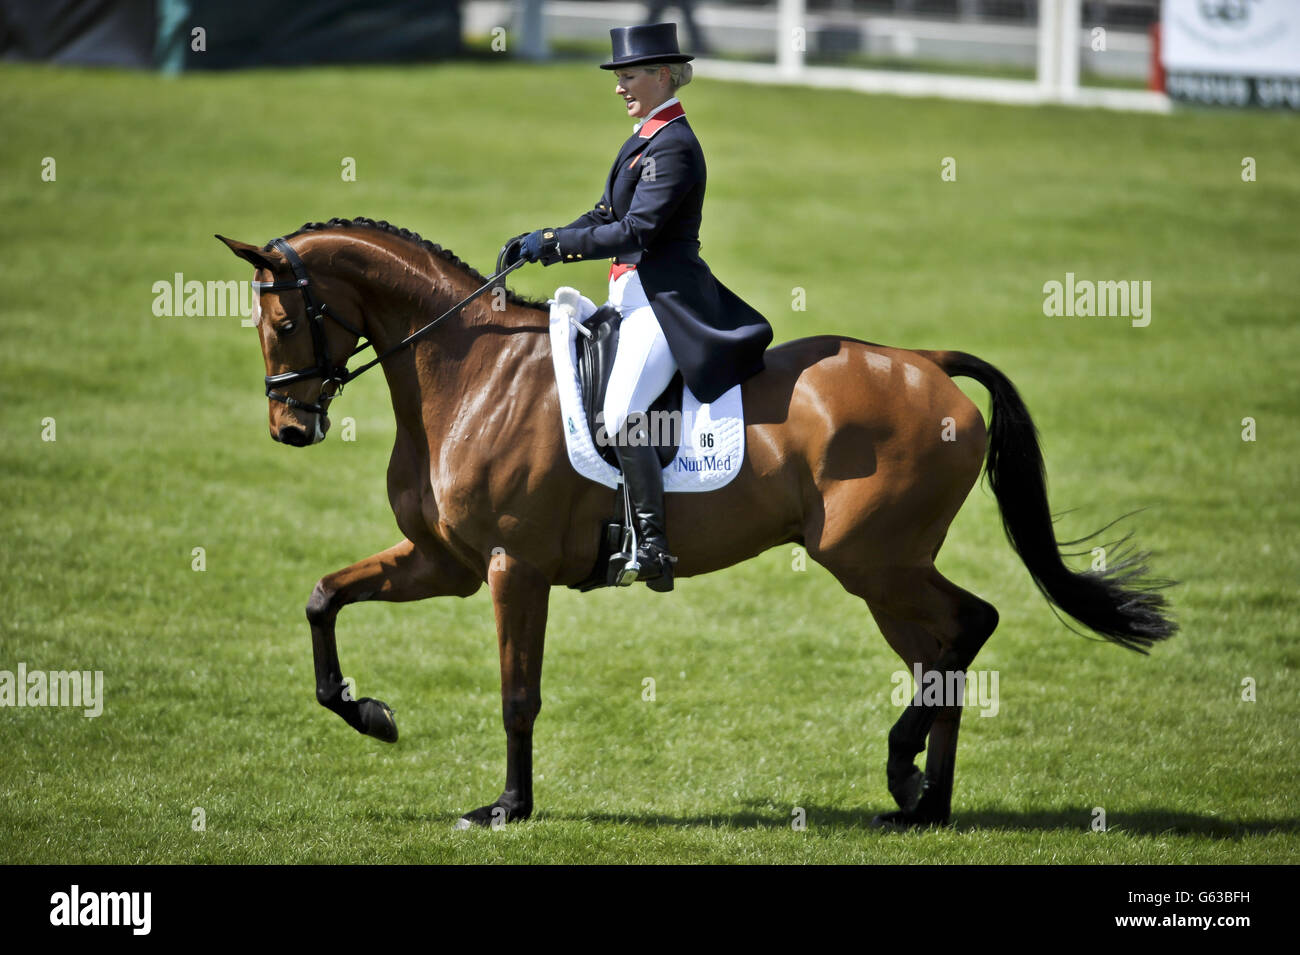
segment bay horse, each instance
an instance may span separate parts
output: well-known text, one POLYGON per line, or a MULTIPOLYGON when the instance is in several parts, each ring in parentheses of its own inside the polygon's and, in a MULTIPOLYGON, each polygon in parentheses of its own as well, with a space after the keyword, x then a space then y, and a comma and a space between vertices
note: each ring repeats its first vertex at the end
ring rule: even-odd
MULTIPOLYGON (((449 251, 383 221, 333 219, 259 247, 216 236, 255 268, 260 290, 259 338, 266 362, 270 436, 291 447, 315 444, 329 431, 328 406, 348 375, 343 365, 363 337, 375 348, 391 394, 396 436, 387 472, 388 495, 402 541, 318 580, 305 607, 312 638, 317 700, 363 734, 392 743, 399 736, 391 707, 377 699, 350 697, 340 668, 335 635, 336 616, 349 603, 473 595, 486 582, 496 616, 507 761, 505 788, 495 801, 462 815, 457 828, 527 819, 533 810, 532 733, 541 705, 540 685, 549 590, 586 579, 596 563, 602 522, 615 512, 612 491, 577 474, 567 460, 545 305, 494 287, 408 348, 404 338, 488 281, 449 251)), ((1065 564, 1052 524, 1036 428, 1012 381, 987 362, 959 351, 907 350, 826 334, 769 348, 764 371, 744 382, 745 456, 736 478, 718 491, 666 495, 667 517, 680 579, 716 571, 779 545, 800 545, 868 608, 885 639, 910 670, 946 680, 968 669, 1000 619, 994 606, 941 576, 934 562, 952 521, 984 467, 1009 541, 1049 603, 1112 643, 1140 652, 1177 631, 1159 591, 1170 583, 1148 577, 1145 553, 1131 553, 1103 570, 1073 571, 1065 564), (952 376, 971 377, 991 393, 991 423, 953 383, 952 376)), ((888 734, 887 786, 899 808, 872 819, 891 828, 948 824, 962 700, 923 698, 920 686, 888 734), (914 764, 929 742, 924 772, 914 764)))

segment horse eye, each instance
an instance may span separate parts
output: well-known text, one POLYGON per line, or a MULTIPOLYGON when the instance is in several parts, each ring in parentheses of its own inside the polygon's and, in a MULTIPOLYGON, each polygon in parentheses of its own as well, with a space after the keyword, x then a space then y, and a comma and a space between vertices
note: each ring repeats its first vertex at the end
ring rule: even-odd
POLYGON ((295 323, 291 321, 286 321, 280 328, 280 335, 290 335, 297 327, 295 323))

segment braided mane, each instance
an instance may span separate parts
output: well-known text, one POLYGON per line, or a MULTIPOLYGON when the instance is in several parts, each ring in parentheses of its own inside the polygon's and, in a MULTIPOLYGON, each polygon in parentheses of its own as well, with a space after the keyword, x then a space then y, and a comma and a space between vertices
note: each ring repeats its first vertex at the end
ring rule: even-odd
MULTIPOLYGON (((287 239, 306 233, 332 229, 343 230, 361 228, 379 231, 405 240, 433 254, 464 271, 481 285, 487 283, 487 277, 455 255, 452 251, 425 239, 417 233, 407 229, 398 227, 384 220, 374 220, 362 217, 347 219, 335 217, 327 222, 306 223, 296 231, 283 237, 287 239)), ((506 288, 507 301, 513 304, 546 310, 549 306, 546 302, 520 295, 506 288)), ((267 252, 272 251, 272 243, 267 243, 262 250, 267 252)))

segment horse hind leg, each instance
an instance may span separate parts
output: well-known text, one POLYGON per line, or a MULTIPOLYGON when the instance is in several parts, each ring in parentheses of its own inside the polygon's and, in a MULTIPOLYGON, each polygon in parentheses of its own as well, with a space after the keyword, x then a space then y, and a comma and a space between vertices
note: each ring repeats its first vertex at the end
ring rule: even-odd
POLYGON ((961 697, 935 702, 933 686, 928 697, 925 690, 936 679, 942 688, 964 687, 964 674, 998 623, 998 613, 991 605, 947 580, 932 567, 924 568, 899 568, 871 576, 869 585, 845 586, 865 599, 883 635, 910 670, 920 664, 924 681, 891 729, 886 773, 889 789, 900 809, 877 817, 872 823, 903 826, 947 824, 950 817, 957 740, 962 712, 961 697), (925 747, 929 738, 925 773, 917 768, 913 760, 925 747))

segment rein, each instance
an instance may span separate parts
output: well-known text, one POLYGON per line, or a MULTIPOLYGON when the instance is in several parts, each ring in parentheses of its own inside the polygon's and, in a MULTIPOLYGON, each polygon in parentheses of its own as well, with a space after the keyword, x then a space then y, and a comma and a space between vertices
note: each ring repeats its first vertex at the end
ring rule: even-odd
POLYGON ((347 369, 347 361, 374 345, 369 340, 353 349, 340 363, 335 364, 330 353, 324 320, 329 318, 360 339, 367 335, 331 312, 325 302, 317 303, 311 292, 311 282, 301 258, 285 239, 277 238, 270 244, 286 258, 295 278, 281 282, 252 282, 258 293, 298 291, 302 294, 312 336, 315 366, 265 377, 266 397, 303 411, 326 415, 330 403, 343 392, 344 386, 387 358, 409 347, 424 337, 437 325, 456 314, 511 272, 526 263, 522 258, 502 269, 501 264, 505 248, 497 261, 498 270, 479 288, 438 317, 352 372, 347 369), (316 405, 289 396, 276 389, 296 382, 320 378, 324 381, 316 405))

